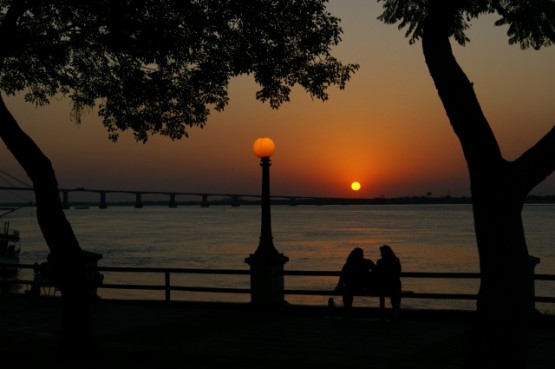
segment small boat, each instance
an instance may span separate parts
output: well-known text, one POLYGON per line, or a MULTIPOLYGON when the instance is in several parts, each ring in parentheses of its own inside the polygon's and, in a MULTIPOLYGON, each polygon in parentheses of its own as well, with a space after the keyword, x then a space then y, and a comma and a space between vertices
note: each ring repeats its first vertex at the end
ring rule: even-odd
MULTIPOLYGON (((19 263, 19 257, 21 249, 20 242, 20 235, 19 231, 15 230, 11 230, 9 222, 2 222, 1 224, 2 228, 0 228, 0 265, 15 265, 19 263)), ((18 271, 14 268, 9 268, 5 271, 8 273, 14 274, 18 271)))

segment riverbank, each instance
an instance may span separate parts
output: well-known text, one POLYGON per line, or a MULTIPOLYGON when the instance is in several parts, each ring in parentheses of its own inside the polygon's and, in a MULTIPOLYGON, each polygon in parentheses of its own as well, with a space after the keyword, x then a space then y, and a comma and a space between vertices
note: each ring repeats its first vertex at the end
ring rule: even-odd
MULTIPOLYGON (((340 311, 323 308, 293 306, 275 311, 261 311, 244 304, 215 304, 114 301, 97 301, 92 306, 95 337, 99 348, 99 354, 78 363, 59 363, 55 354, 59 336, 60 320, 59 298, 43 299, 37 304, 30 306, 24 298, 3 297, 0 301, 0 356, 4 367, 74 368, 78 364, 80 368, 162 368, 270 368, 320 368, 370 368, 453 369, 462 367, 462 360, 470 332, 472 313, 405 311, 400 321, 394 322, 380 318, 376 311, 369 309, 356 311, 351 319, 345 319, 340 311)), ((549 317, 534 326, 530 344, 530 369, 552 369, 552 348, 555 344, 555 319, 549 317)))

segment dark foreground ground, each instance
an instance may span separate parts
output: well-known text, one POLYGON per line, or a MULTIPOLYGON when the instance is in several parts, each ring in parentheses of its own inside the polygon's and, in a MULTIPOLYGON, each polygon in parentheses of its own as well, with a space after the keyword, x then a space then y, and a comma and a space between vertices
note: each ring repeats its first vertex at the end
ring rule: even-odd
MULTIPOLYGON (((139 368, 218 368, 265 369, 282 368, 295 369, 404 368, 449 369, 462 367, 462 360, 470 332, 472 315, 468 313, 418 312, 405 311, 398 322, 381 319, 375 312, 367 310, 355 312, 351 319, 345 319, 339 310, 332 311, 326 308, 289 307, 279 311, 259 311, 245 305, 200 304, 98 301, 93 306, 95 336, 100 350, 96 356, 69 363, 58 361, 56 354, 60 323, 59 299, 45 299, 31 306, 23 297, 0 297, 0 364, 2 368, 104 368, 108 369, 139 368)), ((555 319, 551 317, 535 323, 531 338, 529 369, 555 369, 555 319)))

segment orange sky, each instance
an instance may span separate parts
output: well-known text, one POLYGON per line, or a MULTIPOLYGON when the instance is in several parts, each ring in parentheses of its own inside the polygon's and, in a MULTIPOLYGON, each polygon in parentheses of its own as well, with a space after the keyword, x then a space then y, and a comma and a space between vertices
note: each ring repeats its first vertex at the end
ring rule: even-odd
MULTIPOLYGON (((342 61, 359 63, 361 67, 344 91, 332 90, 328 102, 315 101, 299 89, 295 90, 289 103, 274 111, 255 99, 256 86, 250 77, 241 77, 231 83, 230 104, 223 113, 212 112, 206 128, 190 130, 190 138, 174 142, 164 137, 154 137, 146 144, 136 143, 130 134, 123 134, 117 144, 111 143, 98 118, 92 111, 78 127, 70 122, 68 100, 60 100, 46 107, 36 108, 16 98, 8 98, 8 105, 22 126, 36 141, 53 162, 61 187, 255 194, 260 192, 260 163, 252 152, 252 143, 259 136, 270 136, 276 145, 271 172, 271 193, 277 195, 330 196, 337 197, 419 196, 430 192, 437 196, 470 194, 466 167, 459 144, 449 124, 425 65, 420 43, 410 46, 397 26, 388 26, 376 20, 381 5, 365 0, 332 0, 329 7, 331 12, 342 19, 343 42, 334 52, 342 61), (354 193, 350 188, 351 181, 360 181, 363 189, 354 193)), ((553 99, 555 47, 539 51, 521 49, 508 45, 505 29, 492 26, 494 18, 488 17, 474 23, 469 33, 471 41, 465 48, 454 46, 457 58, 470 79, 507 159, 514 159, 543 136, 555 123, 555 106, 553 99)), ((2 143, 0 147, 0 168, 22 178, 26 177, 2 143)), ((555 177, 551 176, 533 192, 539 194, 555 194, 555 177)))

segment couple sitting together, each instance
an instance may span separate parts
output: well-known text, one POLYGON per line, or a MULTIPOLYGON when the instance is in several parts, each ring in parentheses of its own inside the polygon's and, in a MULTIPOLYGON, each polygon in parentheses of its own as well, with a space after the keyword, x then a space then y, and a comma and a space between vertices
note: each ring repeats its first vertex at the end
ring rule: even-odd
POLYGON ((372 260, 364 258, 364 253, 362 249, 358 247, 351 251, 342 269, 339 281, 335 291, 342 293, 344 308, 352 308, 354 295, 367 294, 376 294, 382 296, 390 296, 392 308, 396 311, 400 309, 401 289, 401 283, 400 279, 401 265, 399 259, 388 244, 380 247, 381 258, 375 264, 372 260))

